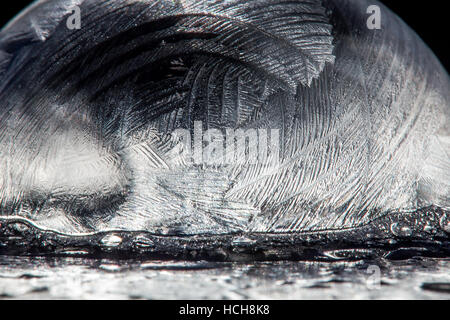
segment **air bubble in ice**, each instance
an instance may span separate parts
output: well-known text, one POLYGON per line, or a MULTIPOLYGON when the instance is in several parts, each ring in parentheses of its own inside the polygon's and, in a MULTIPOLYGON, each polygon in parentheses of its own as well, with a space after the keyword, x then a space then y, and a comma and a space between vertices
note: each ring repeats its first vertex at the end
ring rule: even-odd
POLYGON ((119 246, 122 242, 122 238, 118 236, 113 234, 109 234, 102 238, 103 239, 99 242, 103 245, 107 247, 115 247, 119 246))
POLYGON ((450 219, 448 215, 446 214, 444 214, 441 218, 439 222, 441 227, 446 233, 450 233, 450 219))
POLYGON ((395 235, 400 237, 411 236, 412 232, 411 228, 410 228, 407 226, 402 226, 398 223, 393 223, 390 228, 392 233, 395 235))

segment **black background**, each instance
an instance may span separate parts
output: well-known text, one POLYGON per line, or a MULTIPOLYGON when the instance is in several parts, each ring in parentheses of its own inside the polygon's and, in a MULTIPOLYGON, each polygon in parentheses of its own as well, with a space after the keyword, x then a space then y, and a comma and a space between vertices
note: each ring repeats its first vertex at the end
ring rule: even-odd
POLYGON ((99 319, 111 318, 130 319, 138 318, 151 319, 155 318, 178 319, 208 319, 200 316, 180 316, 177 312, 181 306, 188 304, 192 306, 204 306, 220 308, 224 305, 234 305, 269 304, 271 311, 269 315, 213 315, 209 319, 242 319, 258 320, 289 319, 302 320, 311 317, 320 317, 326 319, 344 318, 352 320, 367 317, 365 311, 370 312, 372 318, 385 319, 387 313, 396 319, 408 319, 417 314, 417 310, 432 310, 437 314, 446 314, 448 305, 445 300, 437 301, 334 301, 269 301, 265 300, 253 301, 236 301, 232 302, 222 301, 174 301, 56 301, 9 301, 0 301, 0 309, 5 310, 19 310, 22 318, 34 318, 38 312, 49 311, 44 314, 46 319, 59 319, 69 313, 73 318, 86 319, 88 314, 90 318, 99 319), (56 312, 59 306, 63 312, 56 312), (361 313, 356 311, 363 310, 361 313))
MULTIPOLYGON (((441 0, 417 1, 407 0, 382 0, 383 3, 396 13, 410 26, 414 29, 431 48, 439 58, 449 72, 450 70, 450 52, 449 39, 450 13, 447 8, 447 0, 441 0)), ((32 1, 28 0, 2 0, 0 6, 0 26, 4 25, 32 1)))

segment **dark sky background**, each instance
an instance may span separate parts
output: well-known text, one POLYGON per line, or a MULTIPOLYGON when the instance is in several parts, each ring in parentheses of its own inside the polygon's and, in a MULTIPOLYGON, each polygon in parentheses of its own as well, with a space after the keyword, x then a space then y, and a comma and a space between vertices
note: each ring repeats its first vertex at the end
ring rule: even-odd
MULTIPOLYGON (((446 4, 447 1, 439 0, 441 1, 421 1, 418 5, 419 1, 389 0, 382 0, 383 3, 395 12, 409 25, 417 32, 432 49, 440 59, 449 72, 450 70, 450 52, 449 37, 448 33, 450 28, 450 19, 448 10, 446 4)), ((12 18, 32 1, 20 0, 2 0, 0 6, 0 26, 4 25, 12 18)))

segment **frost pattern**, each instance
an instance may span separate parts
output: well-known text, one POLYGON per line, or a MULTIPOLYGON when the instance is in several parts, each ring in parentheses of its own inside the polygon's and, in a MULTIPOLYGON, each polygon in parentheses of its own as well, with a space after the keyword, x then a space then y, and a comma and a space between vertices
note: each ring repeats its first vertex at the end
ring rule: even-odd
MULTIPOLYGON (((0 118, 0 193, 2 216, 25 217, 41 227, 68 233, 81 233, 110 230, 139 230, 162 234, 221 234, 235 232, 296 232, 340 229, 361 226, 391 212, 407 212, 431 205, 448 206, 449 185, 440 178, 450 172, 447 155, 449 103, 448 77, 423 43, 394 15, 385 16, 386 28, 379 32, 367 31, 364 21, 366 1, 272 0, 187 1, 97 0, 81 2, 82 31, 68 30, 63 23, 55 26, 50 37, 1 55, 11 61, 0 88, 1 113, 0 118), (203 130, 251 129, 280 129, 280 164, 275 167, 236 158, 237 162, 221 166, 192 164, 181 150, 176 128, 192 133, 200 121, 203 130)), ((8 47, 7 37, 0 42, 2 47, 8 47)))

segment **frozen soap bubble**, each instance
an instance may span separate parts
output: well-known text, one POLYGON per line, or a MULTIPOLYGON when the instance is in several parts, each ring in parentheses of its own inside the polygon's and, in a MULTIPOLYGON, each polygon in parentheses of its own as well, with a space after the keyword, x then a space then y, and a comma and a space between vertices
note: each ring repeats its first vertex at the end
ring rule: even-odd
MULTIPOLYGON (((364 235, 436 236, 425 229, 447 230, 433 214, 425 215, 427 207, 442 213, 450 207, 450 83, 448 74, 430 50, 404 22, 377 1, 320 0, 296 1, 266 0, 100 1, 49 0, 36 2, 0 31, 0 214, 3 219, 21 219, 43 229, 75 236, 110 231, 146 232, 167 237, 186 235, 225 235, 239 233, 244 240, 247 234, 302 233, 357 237, 357 233, 343 232, 365 228, 364 235)), ((118 245, 118 238, 108 237, 103 245, 118 245)), ((141 243, 153 247, 152 238, 141 243)))

